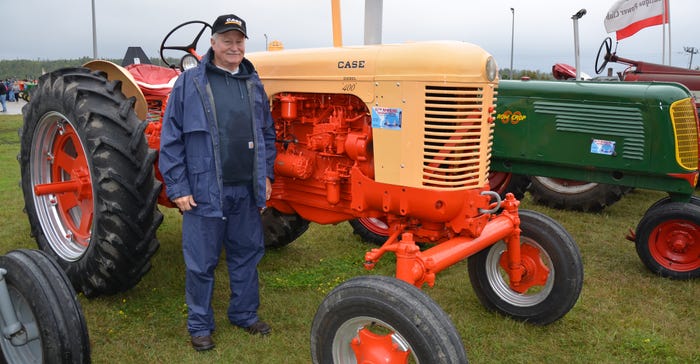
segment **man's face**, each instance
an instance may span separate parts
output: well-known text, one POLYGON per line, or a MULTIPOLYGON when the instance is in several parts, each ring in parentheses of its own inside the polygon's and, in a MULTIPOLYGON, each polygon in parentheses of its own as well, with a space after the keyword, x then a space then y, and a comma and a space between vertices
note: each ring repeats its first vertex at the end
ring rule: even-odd
POLYGON ((232 30, 227 32, 216 34, 211 39, 211 46, 214 52, 214 64, 218 66, 232 71, 236 69, 242 61, 245 53, 245 37, 240 31, 232 30))

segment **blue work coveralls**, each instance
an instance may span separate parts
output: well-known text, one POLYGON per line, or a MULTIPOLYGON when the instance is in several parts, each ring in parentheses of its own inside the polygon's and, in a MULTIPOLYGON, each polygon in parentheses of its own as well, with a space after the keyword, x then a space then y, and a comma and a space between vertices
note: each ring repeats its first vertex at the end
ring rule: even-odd
POLYGON ((264 253, 264 242, 259 209, 264 207, 266 202, 266 178, 274 179, 273 167, 276 154, 274 127, 267 96, 252 63, 245 58, 240 65, 253 75, 245 80, 253 121, 254 157, 252 186, 224 186, 222 179, 219 133, 212 92, 206 73, 206 64, 210 62, 214 52, 210 49, 198 67, 182 73, 174 84, 163 120, 159 161, 159 169, 164 179, 167 195, 171 200, 191 194, 197 206, 184 213, 182 230, 183 252, 186 268, 186 302, 188 306, 188 330, 192 336, 209 336, 215 329, 211 301, 214 284, 214 272, 224 243, 231 290, 228 317, 232 324, 245 328, 258 321, 259 293, 257 265, 264 253))

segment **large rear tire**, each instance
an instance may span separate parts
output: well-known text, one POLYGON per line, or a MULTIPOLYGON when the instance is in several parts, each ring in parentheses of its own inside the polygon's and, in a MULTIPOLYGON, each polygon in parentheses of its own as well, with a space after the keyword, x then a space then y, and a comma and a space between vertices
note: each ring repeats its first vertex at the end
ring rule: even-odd
POLYGON ((157 208, 157 199, 161 185, 154 177, 155 150, 149 149, 143 131, 147 124, 138 119, 133 109, 134 98, 127 99, 121 91, 121 82, 108 80, 103 72, 93 72, 85 68, 66 68, 43 75, 32 93, 32 101, 23 107, 24 123, 21 133, 20 163, 25 206, 32 232, 40 249, 51 255, 65 271, 75 289, 90 297, 124 291, 136 285, 151 266, 149 261, 159 246, 155 233, 163 218, 157 208))
POLYGON ((468 258, 468 271, 473 290, 478 298, 486 308, 516 319, 539 325, 545 325, 560 319, 574 306, 581 292, 583 281, 583 266, 579 249, 570 234, 554 220, 540 213, 527 210, 519 210, 521 234, 521 254, 525 272, 517 292, 510 285, 510 280, 504 268, 508 263, 505 243, 501 241, 468 258))
POLYGON ((467 357, 459 334, 446 313, 429 297, 422 291, 407 283, 391 277, 379 276, 361 276, 349 280, 334 288, 320 304, 313 321, 311 331, 311 353, 313 363, 320 364, 343 363, 425 363, 429 364, 452 363, 458 364, 467 363, 467 357))
POLYGON ((58 265, 44 252, 37 250, 15 250, 0 258, 0 267, 6 270, 5 280, 7 285, 10 300, 23 331, 19 335, 25 335, 21 345, 14 345, 5 335, 0 335, 0 347, 2 351, 0 362, 13 364, 26 363, 90 363, 90 345, 87 326, 79 303, 69 281, 58 265))
POLYGON ((529 190, 534 202, 557 209, 571 210, 589 212, 598 212, 620 200, 626 191, 626 188, 616 185, 576 181, 561 179, 538 176, 530 176, 531 184, 529 190))
POLYGON ((273 208, 266 208, 262 215, 262 219, 265 245, 266 248, 281 248, 291 243, 304 233, 309 228, 309 222, 297 214, 284 214, 273 208))

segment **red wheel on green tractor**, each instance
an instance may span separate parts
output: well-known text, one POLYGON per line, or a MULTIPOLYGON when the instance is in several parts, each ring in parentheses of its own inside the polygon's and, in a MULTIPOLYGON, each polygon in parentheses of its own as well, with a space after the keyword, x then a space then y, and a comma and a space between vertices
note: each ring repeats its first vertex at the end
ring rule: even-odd
POLYGON ((133 287, 150 268, 150 259, 159 246, 155 234, 163 216, 157 209, 157 199, 161 184, 154 179, 155 151, 149 149, 143 131, 147 123, 138 119, 133 110, 133 98, 127 99, 121 91, 120 81, 108 81, 105 74, 84 68, 68 68, 43 75, 32 93, 32 100, 23 108, 24 124, 21 133, 20 163, 25 206, 32 232, 40 249, 52 256, 64 270, 77 291, 83 292, 88 297, 119 292, 133 287))
POLYGON ((426 363, 430 364, 467 363, 467 356, 460 336, 449 317, 430 297, 416 287, 395 278, 383 276, 361 276, 349 280, 339 285, 330 292, 321 303, 312 322, 311 335, 311 354, 313 363, 426 363))
POLYGON ((661 276, 676 279, 688 279, 700 277, 700 199, 694 196, 689 203, 673 202, 668 198, 662 199, 650 207, 638 224, 634 238, 637 254, 648 269, 661 276))

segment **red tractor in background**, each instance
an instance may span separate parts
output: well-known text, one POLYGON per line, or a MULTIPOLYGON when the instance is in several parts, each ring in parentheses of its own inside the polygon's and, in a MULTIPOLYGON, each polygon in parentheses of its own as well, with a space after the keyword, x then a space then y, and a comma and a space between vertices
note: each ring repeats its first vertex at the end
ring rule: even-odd
POLYGON ((608 37, 604 40, 599 48, 595 63, 595 70, 597 74, 601 73, 609 62, 618 62, 630 66, 619 74, 619 79, 626 82, 645 81, 655 81, 676 82, 682 84, 688 88, 696 99, 696 104, 700 110, 700 106, 697 102, 700 98, 700 70, 694 70, 646 62, 632 60, 618 56, 616 52, 612 52, 612 39, 608 37))

